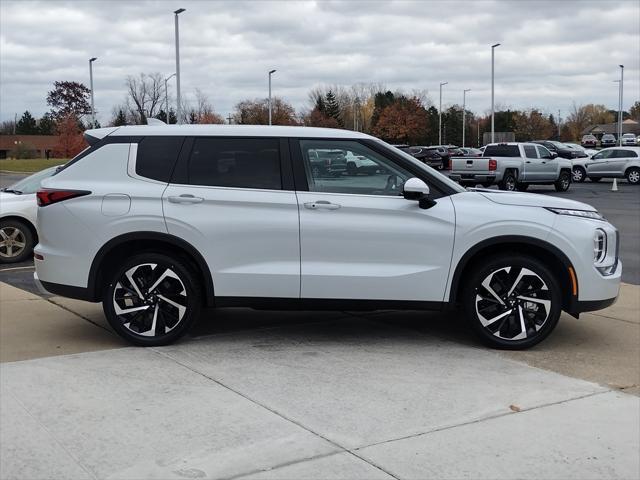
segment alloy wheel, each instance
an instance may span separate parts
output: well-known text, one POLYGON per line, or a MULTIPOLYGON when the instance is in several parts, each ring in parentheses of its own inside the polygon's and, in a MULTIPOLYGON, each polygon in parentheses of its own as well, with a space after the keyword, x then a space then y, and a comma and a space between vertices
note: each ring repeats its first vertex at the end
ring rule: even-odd
POLYGON ((629 183, 636 184, 640 182, 640 170, 634 169, 629 172, 627 176, 627 179, 629 183))
POLYGON ((576 182, 582 182, 584 179, 584 173, 582 169, 580 168, 574 168, 572 172, 573 181, 576 182))
POLYGON ((133 334, 148 337, 162 336, 168 333, 178 326, 185 316, 187 309, 187 293, 184 283, 172 268, 155 263, 143 263, 135 266, 125 271, 116 282, 112 300, 115 313, 123 326, 133 334))
POLYGON ((11 226, 0 228, 0 257, 11 259, 19 256, 24 252, 27 243, 24 232, 18 228, 11 226))
POLYGON ((500 339, 508 341, 526 340, 535 336, 544 326, 548 320, 551 312, 551 292, 542 278, 532 270, 522 267, 514 267, 508 266, 494 270, 486 276, 477 289, 475 299, 475 310, 482 327, 492 335, 500 339))

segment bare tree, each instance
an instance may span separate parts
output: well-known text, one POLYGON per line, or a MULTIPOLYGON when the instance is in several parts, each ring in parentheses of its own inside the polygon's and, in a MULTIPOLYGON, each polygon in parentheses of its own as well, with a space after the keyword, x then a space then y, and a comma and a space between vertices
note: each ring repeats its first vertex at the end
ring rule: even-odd
POLYGON ((161 109, 165 99, 163 76, 159 73, 146 74, 142 72, 138 77, 128 76, 126 80, 127 92, 127 102, 130 110, 136 118, 136 123, 145 124, 147 118, 154 117, 158 114, 161 109))

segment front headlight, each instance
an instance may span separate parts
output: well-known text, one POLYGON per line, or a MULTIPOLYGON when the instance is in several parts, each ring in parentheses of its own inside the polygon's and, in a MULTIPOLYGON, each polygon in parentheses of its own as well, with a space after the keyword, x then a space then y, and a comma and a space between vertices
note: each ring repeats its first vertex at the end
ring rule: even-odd
POLYGON ((604 218, 601 214, 596 211, 556 208, 544 207, 548 210, 554 213, 561 215, 565 215, 585 218, 599 220, 603 220, 604 218))
POLYGON ((599 228, 594 231, 593 246, 593 251, 594 255, 593 259, 594 265, 599 272, 604 276, 612 275, 616 270, 618 262, 619 238, 618 232, 615 230, 607 232, 603 229, 599 228))

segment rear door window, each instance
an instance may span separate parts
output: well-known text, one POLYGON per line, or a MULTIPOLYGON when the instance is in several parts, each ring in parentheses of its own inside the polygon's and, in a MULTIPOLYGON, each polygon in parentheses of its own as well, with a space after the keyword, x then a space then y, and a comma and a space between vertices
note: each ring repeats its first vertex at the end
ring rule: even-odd
POLYGON ((201 185, 205 186, 282 190, 279 142, 278 138, 195 138, 188 163, 187 174, 187 183, 191 185, 201 185))
POLYGON ((142 139, 138 144, 136 164, 136 174, 143 177, 164 182, 168 182, 178 157, 181 148, 184 141, 184 137, 176 136, 150 136, 142 139))
POLYGON ((635 158, 638 156, 637 153, 631 150, 616 150, 615 153, 614 157, 617 158, 635 158))
POLYGON ((538 156, 536 149, 536 147, 532 145, 525 145, 524 147, 525 157, 535 159, 539 157, 538 156))

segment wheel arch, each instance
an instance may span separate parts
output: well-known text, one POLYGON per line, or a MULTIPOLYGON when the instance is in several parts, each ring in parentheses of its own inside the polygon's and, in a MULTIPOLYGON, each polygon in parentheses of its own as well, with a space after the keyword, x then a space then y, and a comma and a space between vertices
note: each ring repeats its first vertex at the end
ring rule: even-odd
POLYGON ((88 283, 88 295, 91 301, 99 301, 108 275, 117 265, 119 261, 138 253, 146 251, 166 254, 179 257, 188 263, 202 282, 202 286, 205 293, 205 304, 212 307, 214 303, 214 292, 212 276, 208 265, 197 249, 184 240, 173 235, 157 232, 135 232, 117 236, 102 246, 95 256, 90 269, 88 283))
POLYGON ((530 237, 513 235, 506 235, 487 239, 480 242, 466 251, 456 266, 449 291, 449 303, 454 304, 458 301, 464 284, 465 274, 484 258, 490 255, 512 251, 521 252, 524 246, 526 250, 526 255, 535 257, 544 263, 554 274, 561 285, 562 291, 563 310, 576 317, 578 316, 578 281, 575 269, 567 256, 559 249, 550 243, 545 241, 530 237))

